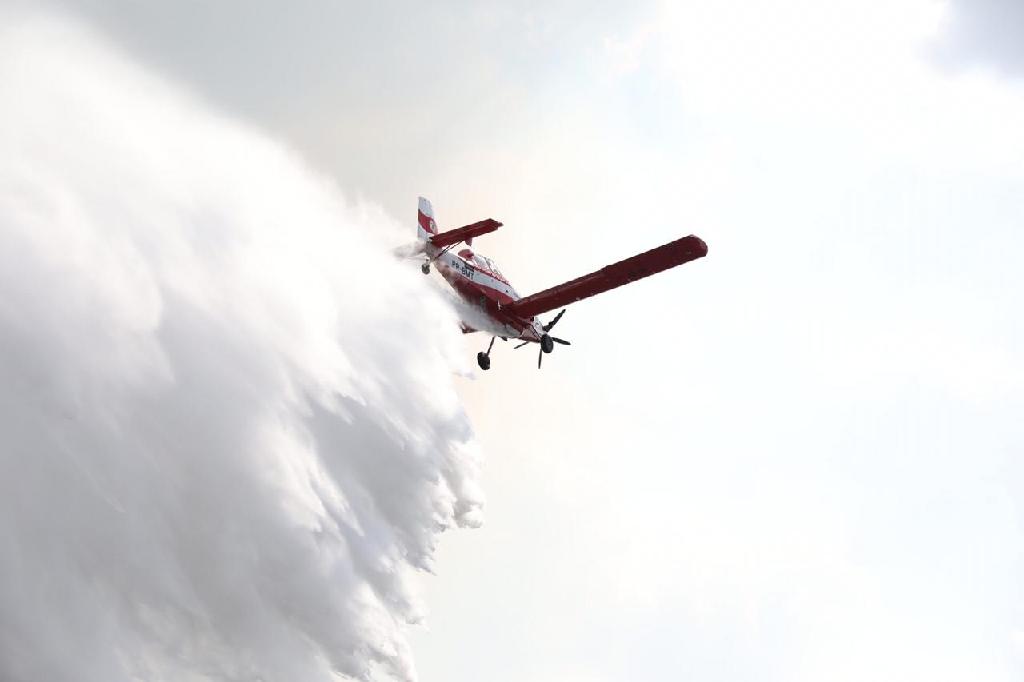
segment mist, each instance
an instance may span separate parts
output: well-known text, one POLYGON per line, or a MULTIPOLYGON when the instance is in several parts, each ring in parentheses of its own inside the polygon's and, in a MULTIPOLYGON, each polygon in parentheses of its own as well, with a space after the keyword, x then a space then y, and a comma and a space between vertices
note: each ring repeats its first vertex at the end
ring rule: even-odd
POLYGON ((477 447, 452 383, 453 372, 463 370, 455 311, 412 267, 391 257, 390 248, 414 235, 412 219, 404 231, 374 206, 351 201, 288 149, 132 63, 83 26, 52 17, 0 14, 0 324, 0 678, 7 680, 243 680, 416 679, 404 633, 425 614, 416 592, 416 571, 430 570, 438 537, 445 529, 481 523, 477 447))

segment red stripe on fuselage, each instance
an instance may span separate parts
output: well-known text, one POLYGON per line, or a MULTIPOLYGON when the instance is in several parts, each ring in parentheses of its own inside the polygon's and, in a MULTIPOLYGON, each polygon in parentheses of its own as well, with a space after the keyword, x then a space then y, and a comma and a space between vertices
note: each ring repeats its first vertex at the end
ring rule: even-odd
POLYGON ((446 280, 465 298, 471 302, 479 304, 484 299, 503 306, 513 302, 514 298, 502 291, 497 290, 484 284, 472 281, 450 268, 443 268, 441 271, 446 280))
POLYGON ((502 275, 479 266, 472 260, 474 254, 471 249, 463 249, 457 254, 466 266, 475 271, 486 275, 495 279, 503 283, 511 288, 510 282, 502 275))
MULTIPOLYGON (((463 262, 470 268, 476 272, 483 274, 503 283, 511 288, 511 284, 502 276, 494 272, 481 268, 470 262, 463 259, 463 262)), ((500 293, 505 294, 502 292, 498 292, 500 293)))
POLYGON ((537 335, 533 328, 533 321, 504 311, 502 307, 516 300, 507 294, 482 284, 470 280, 451 267, 444 265, 438 268, 442 275, 464 300, 483 309, 496 323, 514 328, 522 339, 537 340, 537 335))

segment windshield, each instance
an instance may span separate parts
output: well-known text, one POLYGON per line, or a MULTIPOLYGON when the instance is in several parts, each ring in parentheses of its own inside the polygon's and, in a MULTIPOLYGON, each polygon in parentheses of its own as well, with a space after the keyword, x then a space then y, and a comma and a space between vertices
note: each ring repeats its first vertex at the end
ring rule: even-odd
POLYGON ((475 253, 474 258, 475 263, 494 274, 501 276, 500 272, 492 260, 484 256, 475 253))
POLYGON ((500 271, 498 269, 492 260, 486 257, 482 257, 485 263, 487 268, 494 274, 501 275, 500 271))

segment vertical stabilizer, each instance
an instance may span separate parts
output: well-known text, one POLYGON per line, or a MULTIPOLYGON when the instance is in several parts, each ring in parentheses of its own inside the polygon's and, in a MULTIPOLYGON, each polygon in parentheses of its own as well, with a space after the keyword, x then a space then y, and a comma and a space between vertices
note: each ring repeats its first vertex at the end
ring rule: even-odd
POLYGON ((423 197, 419 197, 418 214, 418 224, 417 235, 419 240, 424 241, 429 239, 438 233, 437 225, 435 221, 433 209, 430 201, 423 197))

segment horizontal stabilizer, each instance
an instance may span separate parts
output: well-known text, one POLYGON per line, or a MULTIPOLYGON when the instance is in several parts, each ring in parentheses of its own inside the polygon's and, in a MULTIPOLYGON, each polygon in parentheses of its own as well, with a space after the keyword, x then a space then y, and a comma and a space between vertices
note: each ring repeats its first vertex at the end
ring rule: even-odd
POLYGON ((524 318, 529 318, 604 292, 699 258, 706 256, 708 247, 700 238, 690 235, 659 247, 604 267, 594 272, 515 301, 502 307, 502 310, 524 318))
POLYGON ((429 238, 429 242, 434 246, 439 247, 443 247, 463 242, 474 237, 489 233, 495 231, 503 224, 493 219, 487 219, 470 225, 433 235, 429 238))

